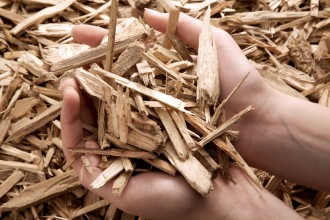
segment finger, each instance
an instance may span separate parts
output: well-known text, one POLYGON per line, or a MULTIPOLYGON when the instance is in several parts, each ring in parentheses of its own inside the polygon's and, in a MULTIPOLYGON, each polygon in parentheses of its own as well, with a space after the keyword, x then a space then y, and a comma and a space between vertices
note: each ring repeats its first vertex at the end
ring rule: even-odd
MULTIPOLYGON (((195 49, 199 48, 198 47, 198 36, 201 30, 201 23, 200 21, 196 19, 192 19, 188 16, 182 13, 181 12, 179 19, 176 30, 176 35, 182 40, 189 45, 195 49)), ((144 16, 145 19, 148 24, 152 27, 159 31, 164 32, 166 31, 168 20, 169 14, 165 13, 160 13, 156 11, 148 9, 145 9, 144 16)))
MULTIPOLYGON (((179 19, 176 30, 176 35, 183 41, 195 49, 198 49, 199 35, 201 31, 202 23, 200 20, 193 18, 181 12, 179 19)), ((237 55, 245 57, 236 43, 229 34, 225 31, 218 28, 213 28, 213 32, 214 38, 219 40, 215 40, 216 46, 217 44, 218 49, 226 49, 226 50, 230 49, 230 55, 237 55)), ((165 13, 161 13, 150 9, 146 9, 144 15, 145 19, 149 25, 159 31, 164 32, 166 31, 169 15, 170 14, 165 13)), ((220 52, 224 55, 224 50, 220 52)))
MULTIPOLYGON (((70 160, 74 157, 73 153, 68 150, 69 148, 78 147, 82 145, 83 141, 83 131, 80 112, 80 98, 78 93, 72 86, 68 86, 64 88, 63 95, 63 102, 61 112, 61 135, 63 146, 64 155, 67 160, 70 160)), ((82 165, 81 160, 76 160, 72 165, 75 170, 78 171, 80 170, 82 165)))
POLYGON ((81 24, 83 25, 78 25, 76 26, 72 29, 71 34, 75 41, 79 43, 86 44, 90 46, 95 47, 99 45, 103 38, 107 33, 108 32, 107 30, 100 27, 88 25, 85 25, 81 24))
MULTIPOLYGON (((261 87, 266 86, 257 70, 252 66, 232 37, 224 30, 217 28, 212 29, 215 44, 217 47, 219 62, 220 74, 221 90, 222 98, 226 97, 248 72, 252 73, 248 77, 244 84, 241 88, 234 96, 238 97, 240 92, 243 91, 242 87, 251 88, 257 90, 261 87), (255 83, 257 79, 260 83, 255 83)), ((195 49, 198 50, 199 35, 201 31, 202 23, 200 20, 191 17, 185 14, 181 13, 179 19, 176 30, 176 35, 183 41, 195 49)), ((159 31, 165 32, 168 20, 168 14, 161 13, 151 10, 145 10, 144 15, 148 24, 159 31)))
POLYGON ((62 94, 65 89, 65 88, 70 87, 74 88, 77 92, 79 96, 80 100, 80 106, 81 112, 80 114, 82 122, 93 126, 96 124, 95 121, 95 117, 91 109, 92 108, 91 103, 87 102, 85 98, 82 94, 78 84, 76 80, 72 78, 65 78, 61 83, 60 88, 62 92, 62 94))

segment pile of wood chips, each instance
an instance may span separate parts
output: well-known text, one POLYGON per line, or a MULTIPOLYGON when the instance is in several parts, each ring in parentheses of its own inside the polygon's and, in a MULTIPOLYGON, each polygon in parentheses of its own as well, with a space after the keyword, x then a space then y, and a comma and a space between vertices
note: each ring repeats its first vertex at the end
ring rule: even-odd
POLYGON ((285 93, 330 107, 330 1, 326 0, 261 0, 257 1, 187 0, 77 0, 0 0, 0 48, 2 55, 0 60, 0 219, 144 219, 123 212, 99 197, 83 188, 79 183, 78 176, 69 166, 75 159, 80 158, 90 173, 89 162, 84 153, 102 154, 101 168, 105 171, 91 185, 95 188, 102 187, 108 180, 114 180, 113 193, 120 196, 131 176, 143 172, 161 170, 171 175, 181 174, 196 191, 205 196, 212 191, 212 180, 219 172, 227 181, 232 181, 227 169, 230 163, 235 163, 258 184, 273 193, 297 212, 308 219, 330 219, 330 194, 310 189, 248 166, 236 151, 231 142, 239 138, 239 132, 230 129, 253 108, 250 106, 230 118, 225 117, 224 107, 226 103, 244 81, 245 77, 225 100, 218 104, 220 94, 217 52, 212 41, 211 24, 229 32, 255 67, 270 85, 285 93), (60 116, 62 93, 58 90, 60 79, 67 76, 74 77, 85 93, 89 94, 98 114, 96 127, 84 123, 84 128, 90 135, 85 139, 99 143, 101 149, 74 148, 76 158, 65 161, 62 150, 60 116), (174 36, 180 11, 204 21, 199 41, 199 51, 194 51, 174 36), (70 33, 73 26, 81 23, 96 25, 111 30, 98 47, 93 48, 73 42, 70 33), (165 35, 153 30, 141 18, 145 7, 171 14, 165 35), (198 54, 197 63, 192 62, 191 55, 198 54))

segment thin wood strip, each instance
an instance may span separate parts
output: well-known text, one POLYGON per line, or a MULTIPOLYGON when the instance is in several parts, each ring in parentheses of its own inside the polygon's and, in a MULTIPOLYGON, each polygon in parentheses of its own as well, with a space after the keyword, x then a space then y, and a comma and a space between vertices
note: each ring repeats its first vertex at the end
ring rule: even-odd
POLYGON ((111 72, 112 70, 113 58, 114 54, 115 36, 116 31, 117 15, 118 5, 119 1, 117 0, 111 0, 110 13, 110 18, 108 34, 108 39, 106 53, 106 57, 105 70, 111 72))
POLYGON ((0 185, 0 198, 1 198, 12 188, 24 177, 24 173, 22 171, 16 170, 0 185))
POLYGON ((254 109, 250 106, 235 115, 228 120, 223 124, 210 133, 206 136, 200 141, 198 143, 199 146, 203 147, 208 143, 215 139, 216 138, 224 132, 230 128, 240 120, 249 112, 254 109))
POLYGON ((69 150, 76 153, 84 153, 100 155, 104 155, 118 157, 136 158, 145 159, 155 159, 156 157, 154 154, 144 151, 131 150, 117 149, 113 148, 109 149, 98 149, 80 148, 70 148, 69 150))
POLYGON ((170 106, 178 110, 183 112, 190 113, 190 112, 184 109, 184 102, 171 96, 165 94, 148 88, 139 84, 130 81, 122 77, 116 75, 110 72, 108 72, 96 66, 92 67, 91 72, 93 72, 97 74, 104 74, 105 76, 116 80, 116 82, 133 90, 145 95, 153 98, 163 103, 168 106, 170 106))

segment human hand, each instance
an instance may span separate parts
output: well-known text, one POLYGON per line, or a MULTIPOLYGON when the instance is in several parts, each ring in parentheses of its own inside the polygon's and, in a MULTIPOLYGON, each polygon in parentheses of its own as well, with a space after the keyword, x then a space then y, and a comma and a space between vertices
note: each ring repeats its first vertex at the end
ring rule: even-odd
MULTIPOLYGON (((231 167, 230 172, 236 184, 224 182, 220 175, 213 181, 214 189, 207 197, 203 197, 194 191, 181 176, 173 177, 163 173, 156 172, 139 174, 131 178, 123 194, 119 197, 114 196, 111 191, 113 182, 111 181, 99 189, 93 189, 89 186, 95 178, 102 172, 97 166, 100 162, 100 157, 95 155, 87 154, 93 170, 93 175, 89 174, 79 158, 72 166, 79 173, 80 181, 85 187, 109 201, 117 207, 129 213, 155 219, 202 219, 207 218, 240 219, 250 216, 254 219, 269 217, 291 216, 290 219, 300 217, 271 194, 259 188, 236 167, 231 167)), ((75 147, 98 148, 97 144, 90 142, 84 142, 84 132, 82 126, 83 123, 94 125, 95 121, 90 106, 82 94, 76 81, 72 79, 66 79, 61 84, 61 89, 63 93, 63 105, 61 114, 62 136, 64 154, 67 160, 74 155, 67 149, 75 147)), ((102 38, 107 32, 103 29, 86 25, 78 26, 74 29, 72 34, 76 41, 94 46, 98 45, 102 38)), ((191 39, 184 39, 193 46, 194 41, 196 46, 198 32, 196 31, 190 35, 191 39)), ((255 73, 249 80, 249 83, 258 82, 258 77, 255 73)), ((240 73, 242 77, 236 77, 237 83, 246 73, 246 69, 244 72, 240 73)), ((193 29, 199 26, 193 21, 190 27, 193 29)), ((224 87, 228 94, 231 88, 224 87)), ((146 19, 150 21, 151 17, 146 14, 146 19)), ((178 32, 180 32, 181 28, 186 26, 178 26, 178 32)), ((236 83, 230 84, 234 87, 236 83)), ((165 19, 157 16, 160 19, 165 19)))
MULTIPOLYGON (((217 47, 219 62, 221 90, 221 99, 226 98, 233 89, 247 73, 251 73, 225 106, 227 119, 250 104, 255 108, 234 127, 240 132, 239 139, 235 143, 235 148, 249 165, 266 171, 283 178, 311 187, 325 191, 329 191, 330 178, 328 169, 330 165, 330 150, 329 145, 330 139, 327 132, 330 128, 330 113, 329 108, 325 108, 315 104, 286 95, 271 88, 262 78, 259 73, 250 63, 232 37, 226 31, 213 27, 213 38, 217 47)), ((182 40, 197 51, 202 22, 187 15, 181 13, 175 34, 182 40)), ((145 10, 145 19, 149 25, 160 31, 165 32, 168 18, 168 14, 164 14, 149 10, 145 10)))

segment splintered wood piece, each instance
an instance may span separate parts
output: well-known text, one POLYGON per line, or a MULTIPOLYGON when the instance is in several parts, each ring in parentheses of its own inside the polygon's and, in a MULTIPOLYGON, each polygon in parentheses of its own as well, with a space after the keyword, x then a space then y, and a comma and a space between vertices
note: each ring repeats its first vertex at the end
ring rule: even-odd
MULTIPOLYGON (((20 118, 25 115, 32 110, 33 107, 37 105, 40 101, 40 100, 34 97, 30 97, 28 98, 24 98, 17 101, 9 114, 12 120, 16 120, 16 119, 20 118)), ((0 139, 1 140, 1 137, 0 139)), ((1 141, 0 142, 1 144, 1 141)))
MULTIPOLYGON (((71 69, 78 68, 82 66, 86 65, 103 60, 106 56, 106 45, 100 45, 100 46, 93 48, 88 49, 78 54, 66 59, 64 59, 58 62, 53 64, 51 67, 51 71, 56 74, 59 74, 71 69)), ((127 38, 126 41, 116 43, 115 45, 114 52, 115 54, 123 50, 132 42, 137 39, 141 36, 141 33, 140 33, 133 36, 127 38)))
POLYGON ((235 115, 217 128, 206 136, 200 141, 198 143, 199 146, 204 147, 205 145, 221 135, 222 134, 229 129, 240 120, 249 112, 254 109, 250 106, 235 115))
POLYGON ((64 23, 57 23, 41 24, 37 25, 38 29, 33 31, 29 31, 29 33, 33 34, 35 36, 54 37, 64 37, 71 34, 70 32, 74 26, 74 24, 66 22, 62 22, 64 23))
POLYGON ((185 61, 189 61, 191 62, 193 61, 192 57, 191 57, 189 52, 185 45, 177 36, 173 34, 173 35, 166 36, 166 39, 168 39, 173 47, 174 47, 181 60, 185 61))
POLYGON ((116 103, 114 97, 111 97, 110 102, 111 121, 111 128, 114 130, 112 130, 114 135, 116 135, 114 136, 118 138, 120 137, 119 128, 118 111, 117 113, 116 103))
POLYGON ((112 189, 112 193, 116 196, 121 196, 128 182, 132 175, 132 171, 124 171, 126 172, 122 172, 116 179, 113 184, 112 189))
POLYGON ((262 188, 260 181, 251 168, 245 161, 241 156, 236 150, 229 140, 230 139, 226 138, 226 142, 227 146, 231 149, 231 151, 240 159, 237 161, 239 166, 258 186, 262 188))
POLYGON ((138 110, 140 114, 143 118, 147 118, 149 114, 148 111, 148 110, 145 105, 143 101, 142 95, 140 93, 134 92, 133 94, 135 102, 137 106, 138 110))
POLYGON ((113 65, 112 71, 108 71, 114 73, 120 76, 122 76, 132 67, 138 63, 141 59, 141 53, 145 51, 145 44, 139 41, 135 41, 135 42, 128 46, 120 55, 117 60, 113 65))
POLYGON ((70 148, 69 150, 76 153, 86 153, 91 154, 104 155, 118 157, 136 158, 145 159, 155 159, 156 156, 155 155, 145 151, 130 150, 118 149, 114 148, 108 149, 99 149, 81 148, 70 148))
POLYGON ((195 151, 193 151, 193 156, 211 173, 212 177, 212 179, 216 178, 219 172, 219 166, 212 158, 207 151, 203 148, 199 148, 195 151))
POLYGON ((3 9, 1 6, 0 10, 0 14, 2 18, 3 17, 11 21, 15 24, 17 24, 25 20, 25 18, 19 14, 8 11, 10 10, 3 9))
POLYGON ((29 70, 29 72, 33 74, 37 77, 42 77, 40 76, 45 75, 49 72, 47 70, 43 68, 44 64, 42 60, 41 60, 36 56, 32 54, 28 53, 23 53, 17 61, 23 66, 27 69, 29 70))
POLYGON ((183 139, 185 142, 189 147, 191 149, 195 147, 195 143, 193 139, 191 137, 189 133, 185 122, 184 117, 182 114, 182 112, 177 112, 174 110, 168 110, 169 113, 175 124, 177 129, 180 133, 183 138, 183 139))
POLYGON ((113 99, 112 95, 112 91, 108 92, 106 92, 104 93, 105 103, 105 107, 104 105, 106 117, 107 119, 105 123, 106 123, 106 133, 114 134, 114 129, 112 117, 111 104, 111 99, 113 99))
POLYGON ((22 81, 22 79, 18 77, 16 77, 9 85, 5 93, 1 99, 0 102, 0 112, 2 112, 6 109, 8 104, 11 99, 11 98, 15 92, 18 88, 22 81))
MULTIPOLYGON (((214 128, 206 124, 206 122, 197 117, 190 115, 185 114, 185 118, 188 123, 192 126, 199 132, 204 135, 210 134, 210 132, 214 131, 214 128)), ((239 156, 235 149, 230 146, 229 146, 223 141, 219 138, 215 138, 214 140, 213 138, 213 143, 221 150, 227 154, 224 155, 229 155, 233 160, 239 164, 245 164, 244 159, 239 156)), ((242 168, 244 172, 248 173, 250 172, 245 170, 244 166, 240 166, 240 168, 242 168)), ((229 174, 228 170, 224 170, 221 172, 228 174, 229 174)), ((230 179, 232 177, 228 176, 229 180, 230 179)))
MULTIPOLYGON (((136 148, 135 147, 128 144, 123 144, 125 143, 120 142, 119 137, 114 136, 113 134, 107 133, 106 132, 105 136, 110 143, 121 149, 132 150, 136 150, 136 148)), ((114 156, 116 156, 115 154, 114 156)))
POLYGON ((117 92, 116 106, 116 110, 118 118, 119 129, 120 141, 123 143, 127 143, 128 139, 128 132, 129 134, 126 115, 125 108, 125 103, 124 99, 126 98, 124 95, 123 91, 123 87, 122 85, 118 85, 117 88, 118 94, 117 92))
POLYGON ((24 173, 22 171, 16 170, 0 185, 0 198, 1 198, 11 189, 24 177, 24 173))
POLYGON ((169 163, 163 160, 156 158, 152 159, 144 159, 144 161, 145 161, 151 165, 173 176, 175 176, 177 171, 175 167, 169 163))
POLYGON ((111 1, 110 12, 110 18, 108 36, 108 42, 107 46, 106 57, 105 70, 110 71, 108 72, 112 71, 112 67, 114 54, 115 36, 116 32, 117 14, 119 0, 113 0, 111 1))
POLYGON ((315 207, 320 208, 318 209, 323 209, 327 207, 327 205, 330 201, 330 193, 328 192, 318 192, 316 196, 315 197, 313 202, 315 202, 315 207))
POLYGON ((19 88, 11 98, 6 109, 3 113, 4 113, 4 116, 2 117, 7 117, 10 112, 9 112, 13 107, 16 102, 21 95, 24 89, 25 92, 29 87, 29 85, 27 83, 23 82, 21 86, 21 88, 19 88))
POLYGON ((38 86, 33 86, 32 90, 40 94, 41 94, 52 97, 57 98, 63 99, 62 98, 62 94, 59 90, 51 88, 47 88, 38 86))
POLYGON ((172 1, 168 0, 157 0, 157 1, 161 6, 162 7, 163 7, 165 11, 169 13, 171 10, 171 9, 175 9, 175 7, 172 1))
POLYGON ((248 73, 238 84, 238 85, 234 87, 234 88, 230 93, 221 103, 216 109, 214 114, 213 115, 211 119, 210 124, 217 127, 221 113, 224 109, 224 107, 226 104, 235 93, 242 84, 246 79, 249 75, 251 73, 248 73))
POLYGON ((173 35, 175 34, 177 24, 179 19, 180 11, 180 10, 175 7, 171 7, 170 11, 169 12, 169 17, 166 30, 165 36, 163 44, 164 49, 165 48, 170 49, 172 45, 169 39, 168 38, 173 35))
POLYGON ((84 166, 87 170, 90 175, 93 175, 94 171, 93 173, 93 169, 88 158, 86 156, 82 155, 81 158, 82 161, 84 166))
POLYGON ((24 191, 17 196, 11 199, 5 203, 0 206, 0 211, 14 211, 35 205, 39 204, 71 190, 80 185, 78 178, 78 174, 75 171, 71 170, 52 178, 42 181, 39 183, 28 186, 24 191))
POLYGON ((9 117, 6 118, 0 121, 0 146, 1 146, 6 137, 6 136, 11 125, 11 121, 9 117))
POLYGON ((319 8, 319 0, 311 0, 310 3, 311 16, 317 17, 318 16, 319 8))
POLYGON ((134 168, 130 159, 126 157, 121 157, 122 163, 125 171, 128 171, 133 172, 134 168))
POLYGON ((143 133, 132 129, 132 130, 129 131, 128 136, 128 144, 138 148, 144 150, 152 152, 158 149, 161 144, 162 143, 158 141, 157 137, 154 138, 147 134, 143 134, 143 133))
POLYGON ((194 91, 196 90, 196 87, 191 83, 187 81, 181 77, 174 71, 162 62, 149 52, 145 52, 140 55, 144 58, 144 59, 148 61, 149 64, 155 67, 161 71, 166 73, 168 76, 169 77, 180 81, 188 88, 194 91))
MULTIPOLYGON (((214 105, 218 102, 220 94, 220 87, 219 66, 218 59, 217 48, 213 40, 212 28, 210 24, 210 8, 208 8, 205 15, 203 24, 201 32, 199 36, 199 43, 198 54, 197 65, 196 69, 198 78, 197 83, 197 101, 201 110, 209 107, 208 106, 214 105)), ((207 116, 206 120, 209 122, 210 118, 206 115, 207 116)))
POLYGON ((10 31, 13 35, 17 35, 29 27, 46 19, 54 16, 68 8, 75 0, 65 0, 60 3, 56 5, 49 7, 43 9, 29 17, 25 19, 19 23, 10 31))
POLYGON ((73 213, 72 214, 70 217, 70 219, 74 219, 79 217, 83 215, 96 210, 106 206, 109 205, 109 201, 104 200, 100 200, 90 205, 84 207, 80 209, 79 209, 73 213))
POLYGON ((31 153, 27 153, 26 151, 23 151, 15 147, 8 145, 2 145, 1 147, 0 145, 0 149, 4 151, 0 152, 2 153, 16 157, 23 160, 27 162, 31 162, 37 158, 37 156, 31 153))
POLYGON ((149 89, 149 88, 133 82, 125 78, 119 76, 110 72, 108 72, 96 66, 92 66, 91 72, 98 74, 105 74, 103 75, 109 78, 115 79, 116 83, 120 84, 133 90, 140 93, 152 98, 153 98, 165 104, 166 105, 176 109, 183 112, 190 113, 190 112, 184 109, 184 102, 171 96, 165 94, 155 90, 149 89))
POLYGON ((81 68, 77 69, 75 69, 74 74, 74 75, 80 85, 89 95, 94 96, 104 101, 107 101, 104 94, 111 94, 111 90, 112 90, 111 86, 109 85, 97 75, 94 75, 85 70, 81 68))
POLYGON ((313 57, 313 54, 311 46, 309 42, 305 40, 304 35, 301 33, 295 37, 291 36, 288 41, 288 45, 287 46, 289 50, 289 55, 294 63, 296 68, 304 72, 309 75, 311 74, 313 70, 315 65, 313 57))
MULTIPOLYGON (((101 100, 99 100, 98 114, 98 118, 97 123, 98 121, 98 133, 97 131, 98 142, 100 146, 102 149, 107 147, 108 145, 108 144, 105 137, 106 124, 105 119, 106 119, 105 114, 105 105, 106 105, 105 101, 101 100)), ((102 96, 105 97, 105 95, 102 96)), ((104 92, 106 92, 105 90, 104 92)))
POLYGON ((149 84, 149 74, 153 74, 153 70, 152 69, 149 65, 147 61, 144 59, 142 60, 140 61, 142 62, 137 63, 136 66, 137 69, 140 77, 142 80, 145 86, 148 86, 149 84))
POLYGON ((17 59, 21 56, 26 54, 30 54, 36 56, 38 55, 37 51, 31 50, 27 51, 21 51, 5 52, 3 55, 3 57, 6 59, 17 59))
POLYGON ((53 156, 54 156, 55 150, 55 146, 51 147, 50 147, 47 152, 46 156, 44 160, 44 168, 47 168, 49 165, 53 156))
MULTIPOLYGON (((328 107, 330 107, 330 88, 328 85, 326 88, 325 87, 321 93, 321 96, 318 103, 321 105, 328 107)), ((0 138, 0 142, 1 144, 1 140, 0 138)))
POLYGON ((39 171, 38 165, 34 164, 25 163, 21 162, 11 161, 6 161, 0 160, 0 169, 17 169, 34 173, 40 174, 43 172, 39 171))
POLYGON ((189 156, 189 148, 180 135, 180 134, 175 125, 169 113, 166 109, 167 108, 155 108, 155 112, 156 111, 164 126, 171 141, 178 156, 181 160, 186 160, 189 156))
POLYGON ((179 158, 176 153, 172 144, 172 143, 168 142, 164 148, 164 154, 168 159, 171 163, 183 176, 192 187, 198 192, 202 195, 205 196, 211 191, 213 190, 213 185, 211 181, 211 175, 197 159, 190 154, 188 158, 184 161, 179 158))
POLYGON ((58 105, 54 105, 50 107, 39 115, 32 119, 27 119, 26 123, 20 124, 18 127, 12 128, 12 132, 6 140, 5 140, 7 143, 14 140, 18 140, 43 126, 52 120, 59 116, 62 104, 62 102, 61 101, 58 105))
POLYGON ((40 139, 33 135, 28 135, 25 137, 25 141, 26 139, 30 144, 38 149, 43 150, 47 150, 48 148, 48 143, 45 141, 40 139))
POLYGON ((162 47, 163 46, 156 45, 154 49, 153 47, 152 54, 152 55, 160 61, 167 64, 167 65, 172 63, 170 62, 179 61, 180 61, 180 57, 178 56, 177 52, 173 51, 173 50, 162 47))
POLYGON ((107 182, 112 179, 124 170, 123 163, 122 165, 121 158, 117 158, 114 162, 110 164, 110 166, 103 171, 91 184, 91 187, 94 188, 99 188, 103 186, 107 182))
POLYGON ((120 219, 122 215, 122 211, 114 206, 115 205, 111 204, 110 205, 106 214, 106 218, 105 219, 109 220, 116 219, 120 219))

